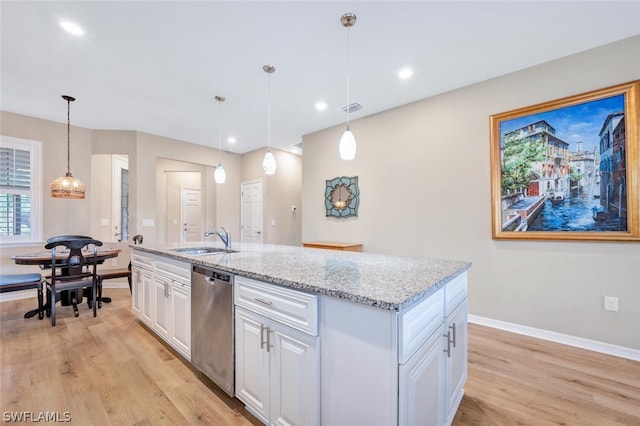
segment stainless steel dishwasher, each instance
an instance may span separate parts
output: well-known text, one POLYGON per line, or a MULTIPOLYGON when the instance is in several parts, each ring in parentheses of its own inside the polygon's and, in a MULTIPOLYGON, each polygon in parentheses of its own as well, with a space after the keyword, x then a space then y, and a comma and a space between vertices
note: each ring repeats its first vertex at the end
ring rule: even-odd
POLYGON ((233 312, 233 274, 221 271, 193 265, 192 269, 191 314, 191 363, 208 377, 228 394, 233 397, 235 392, 234 373, 234 335, 233 312))

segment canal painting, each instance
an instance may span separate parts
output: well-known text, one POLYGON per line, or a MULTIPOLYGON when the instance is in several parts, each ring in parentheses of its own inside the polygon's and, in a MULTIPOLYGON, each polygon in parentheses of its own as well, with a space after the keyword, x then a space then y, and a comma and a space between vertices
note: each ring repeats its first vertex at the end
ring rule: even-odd
POLYGON ((603 93, 589 94, 491 117, 492 137, 492 167, 494 238, 595 239, 637 239, 638 175, 637 104, 631 109, 627 98, 631 89, 635 89, 632 98, 637 99, 637 81, 633 85, 608 89, 603 93), (629 173, 629 167, 634 167, 634 173, 629 173), (629 158, 629 152, 634 153, 634 158, 629 158))

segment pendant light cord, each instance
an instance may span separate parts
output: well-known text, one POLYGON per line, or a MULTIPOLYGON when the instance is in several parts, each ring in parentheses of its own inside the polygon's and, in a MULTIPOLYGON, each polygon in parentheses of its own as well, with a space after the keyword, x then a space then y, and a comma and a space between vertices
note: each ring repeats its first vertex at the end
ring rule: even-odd
POLYGON ((67 175, 71 175, 70 168, 70 101, 71 100, 67 99, 67 150, 67 175))
POLYGON ((268 79, 268 152, 270 152, 271 127, 271 90, 270 83, 271 73, 267 73, 268 79))
POLYGON ((221 115, 221 101, 219 101, 218 106, 218 139, 219 143, 218 158, 218 165, 220 165, 221 151, 221 133, 222 135, 221 128, 221 122, 222 124, 221 115))
POLYGON ((347 129, 349 129, 350 117, 350 60, 350 27, 347 27, 347 102, 346 106, 347 110, 347 129))

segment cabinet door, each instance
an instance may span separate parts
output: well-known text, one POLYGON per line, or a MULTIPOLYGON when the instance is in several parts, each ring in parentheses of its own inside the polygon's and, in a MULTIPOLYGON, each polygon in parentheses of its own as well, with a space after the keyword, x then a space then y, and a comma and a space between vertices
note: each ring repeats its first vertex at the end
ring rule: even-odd
POLYGON ((189 285, 175 282, 171 286, 170 302, 171 306, 170 310, 171 314, 170 343, 189 361, 191 357, 191 308, 190 289, 189 285))
POLYGON ((466 297, 455 310, 445 319, 445 323, 452 337, 452 341, 450 349, 450 355, 446 360, 446 373, 447 417, 447 424, 450 424, 454 417, 463 396, 464 391, 463 387, 467 377, 467 334, 468 324, 467 322, 468 306, 466 297))
POLYGON ((445 340, 443 338, 444 327, 442 323, 405 364, 399 366, 399 426, 416 425, 442 425, 445 417, 444 409, 445 399, 444 384, 446 355, 444 351, 445 340))
POLYGON ((145 269, 140 269, 142 277, 141 295, 142 299, 141 308, 141 319, 150 326, 153 326, 154 292, 154 281, 152 272, 145 269))
POLYGON ((153 328, 158 335, 168 341, 169 337, 170 311, 170 302, 169 295, 171 286, 169 281, 162 276, 156 275, 153 281, 154 297, 153 295, 154 305, 153 328))
POLYGON ((270 327, 270 332, 269 342, 273 345, 270 349, 271 378, 270 397, 271 425, 311 425, 319 425, 320 412, 319 407, 319 338, 305 334, 291 328, 272 321, 270 327))
POLYGON ((134 266, 132 272, 132 309, 133 313, 139 317, 141 316, 142 308, 142 289, 143 283, 142 272, 139 268, 134 266))
POLYGON ((269 414, 269 353, 266 349, 266 327, 267 319, 236 306, 235 321, 236 353, 236 365, 235 369, 236 381, 236 397, 244 402, 259 419, 268 424, 269 414))

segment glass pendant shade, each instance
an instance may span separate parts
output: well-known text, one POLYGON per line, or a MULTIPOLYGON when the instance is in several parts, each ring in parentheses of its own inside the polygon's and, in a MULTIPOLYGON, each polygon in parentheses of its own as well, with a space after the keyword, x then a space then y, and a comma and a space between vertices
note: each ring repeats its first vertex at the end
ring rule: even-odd
POLYGON ((226 173, 224 169, 220 163, 219 163, 217 167, 215 169, 214 176, 215 182, 220 184, 225 183, 226 179, 226 173))
POLYGON ((73 177, 70 172, 67 172, 65 176, 55 179, 50 186, 51 192, 51 197, 57 198, 80 199, 84 199, 85 197, 86 187, 83 182, 73 177))
POLYGON ((348 125, 340 140, 339 146, 339 150, 341 159, 346 160, 354 160, 356 153, 356 140, 348 125))
POLYGON ((67 103, 67 171, 65 175, 54 180, 50 187, 50 195, 54 198, 79 199, 85 199, 86 185, 78 179, 73 177, 70 171, 70 102, 75 101, 75 98, 64 94, 62 97, 67 103))
POLYGON ((265 155, 263 162, 263 167, 264 173, 268 175, 272 175, 276 173, 276 161, 274 156, 271 152, 269 149, 265 155))

